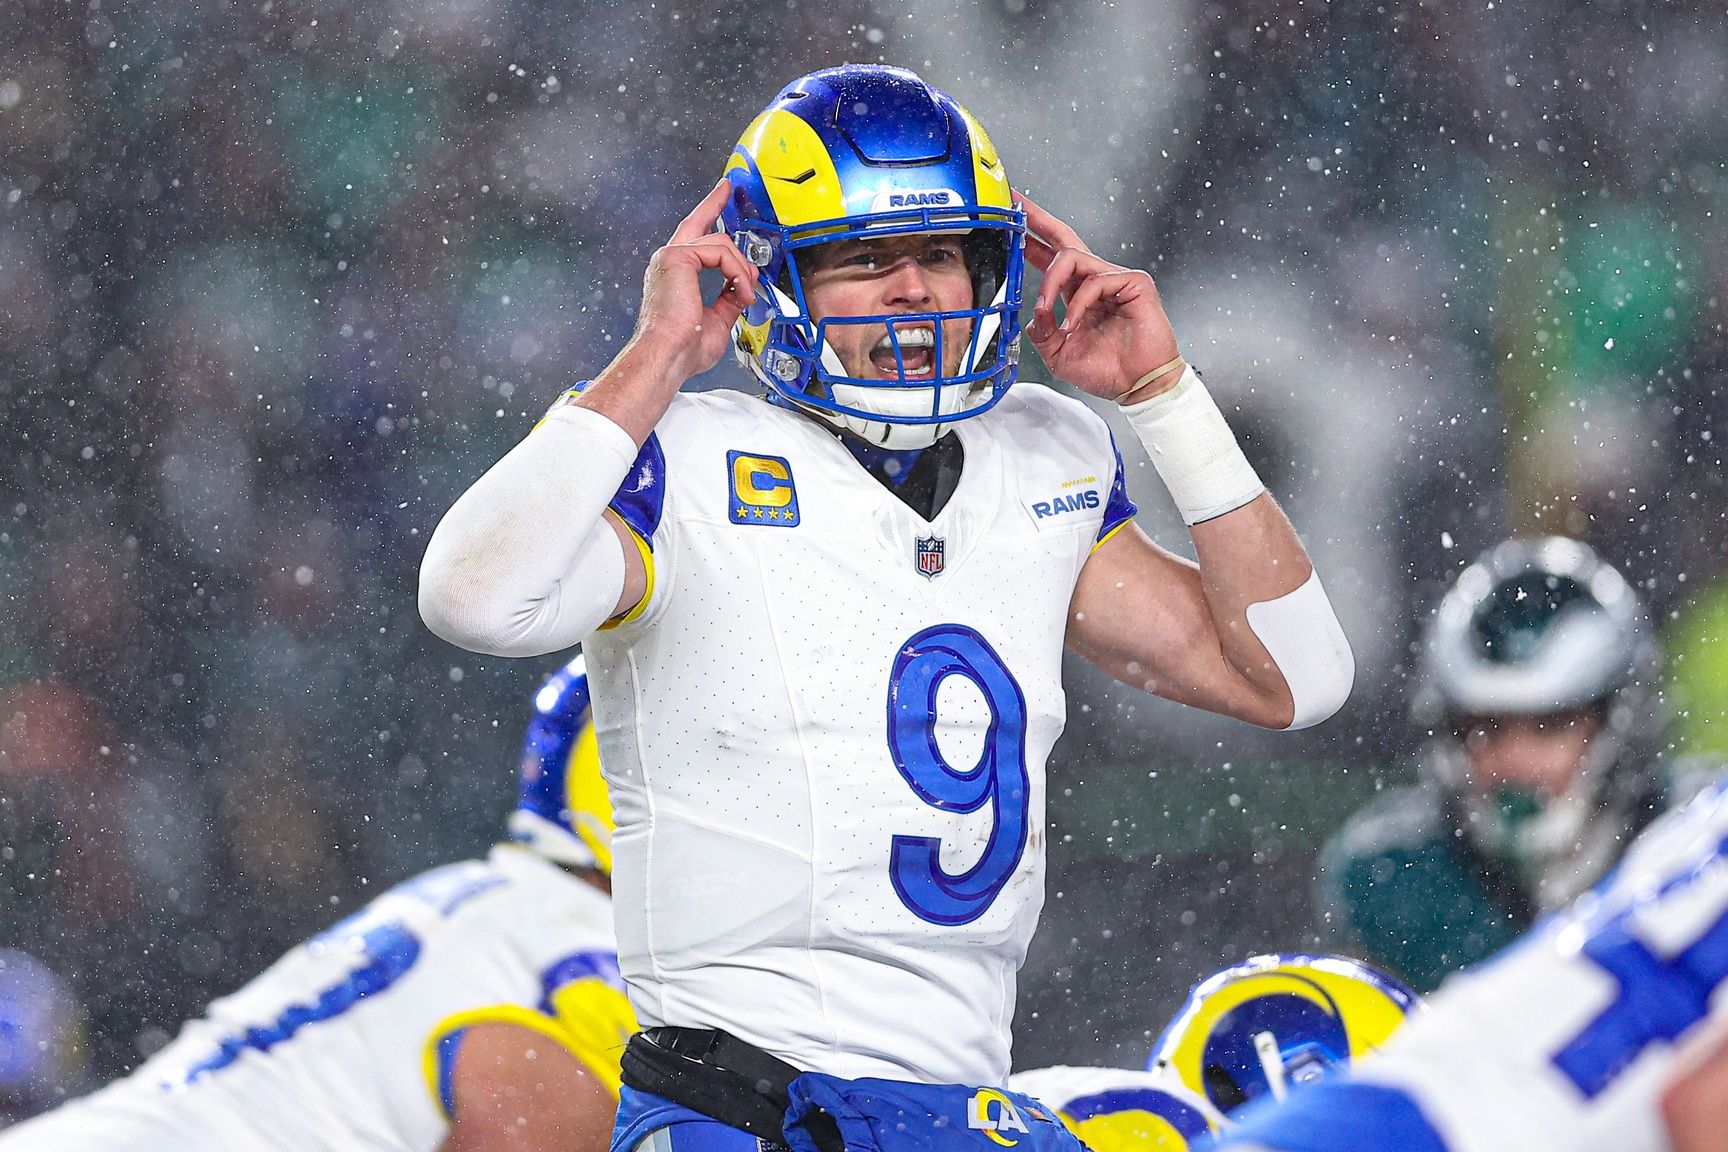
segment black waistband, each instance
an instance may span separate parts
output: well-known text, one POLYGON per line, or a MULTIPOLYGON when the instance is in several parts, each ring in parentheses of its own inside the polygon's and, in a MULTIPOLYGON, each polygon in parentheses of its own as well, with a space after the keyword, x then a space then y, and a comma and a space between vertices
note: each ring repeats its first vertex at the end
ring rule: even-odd
MULTIPOLYGON (((789 1102, 789 1086, 801 1070, 764 1051, 719 1030, 659 1027, 632 1035, 622 1058, 623 1083, 636 1090, 649 1092, 777 1145, 784 1142, 783 1125, 789 1102)), ((844 1152, 837 1128, 819 1123, 812 1129, 823 1152, 844 1152)))

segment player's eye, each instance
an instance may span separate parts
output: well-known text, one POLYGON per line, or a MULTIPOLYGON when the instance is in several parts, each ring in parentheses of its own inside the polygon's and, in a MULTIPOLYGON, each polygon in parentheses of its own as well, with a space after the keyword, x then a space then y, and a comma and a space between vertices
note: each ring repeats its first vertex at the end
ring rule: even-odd
POLYGON ((942 265, 963 262, 964 258, 959 245, 950 242, 932 245, 926 249, 923 255, 923 260, 929 264, 942 265))

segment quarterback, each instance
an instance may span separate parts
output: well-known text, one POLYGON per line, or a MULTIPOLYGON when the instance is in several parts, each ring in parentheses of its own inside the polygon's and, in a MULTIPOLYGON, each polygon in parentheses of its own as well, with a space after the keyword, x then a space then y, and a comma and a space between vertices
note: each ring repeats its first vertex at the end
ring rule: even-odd
POLYGON ((479 652, 523 656, 586 642, 602 758, 618 815, 615 877, 621 966, 645 1032, 630 1043, 616 1145, 770 1139, 813 1148, 905 1128, 873 1107, 951 1118, 1006 1082, 1016 975, 1043 900, 1045 761, 1066 719, 1060 667, 1065 646, 1135 687, 1271 728, 1314 725, 1341 706, 1353 677, 1349 648, 1297 536, 1246 460, 1201 381, 1183 361, 1151 277, 1095 256, 1065 224, 1009 188, 1004 160, 976 120, 953 99, 901 68, 845 65, 794 80, 744 132, 720 180, 649 261, 635 334, 592 381, 574 388, 448 511, 430 541, 420 575, 420 612, 437 634, 479 652), (1043 272, 1027 335, 1056 377, 1126 412, 1191 528, 1198 565, 1158 548, 1136 525, 1111 431, 1087 403, 1017 380, 1024 263, 1043 272), (732 349, 767 394, 679 392, 732 349), (726 281, 710 302, 698 278, 707 269, 726 281))
POLYGON ((300 1152, 365 1148, 406 1152, 600 1152, 611 1132, 624 1040, 635 1028, 617 971, 607 894, 610 816, 596 758, 580 657, 541 688, 525 746, 521 800, 510 821, 514 843, 500 845, 484 860, 447 865, 406 882, 288 955, 184 1029, 177 1039, 123 1080, 0 1135, 0 1152, 300 1152))

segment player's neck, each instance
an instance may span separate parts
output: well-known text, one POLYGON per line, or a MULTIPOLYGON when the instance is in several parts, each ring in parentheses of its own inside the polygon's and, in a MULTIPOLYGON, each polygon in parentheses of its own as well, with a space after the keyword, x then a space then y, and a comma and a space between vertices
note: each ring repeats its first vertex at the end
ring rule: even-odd
POLYGON ((840 441, 868 472, 926 521, 934 520, 956 489, 963 464, 964 453, 958 436, 950 431, 929 448, 908 450, 891 450, 872 445, 846 433, 836 433, 840 441))

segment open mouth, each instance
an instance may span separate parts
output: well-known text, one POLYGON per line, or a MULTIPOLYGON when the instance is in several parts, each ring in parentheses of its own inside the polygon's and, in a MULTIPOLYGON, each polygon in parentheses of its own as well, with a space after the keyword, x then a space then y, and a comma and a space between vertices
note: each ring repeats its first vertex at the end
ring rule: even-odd
POLYGON ((933 377, 935 357, 934 348, 935 341, 933 328, 928 326, 901 326, 894 329, 893 336, 885 332, 870 353, 871 364, 879 373, 888 378, 911 377, 933 377), (896 337, 899 345, 899 362, 897 366, 894 342, 896 337))

